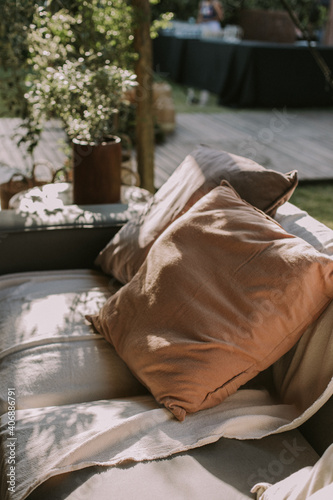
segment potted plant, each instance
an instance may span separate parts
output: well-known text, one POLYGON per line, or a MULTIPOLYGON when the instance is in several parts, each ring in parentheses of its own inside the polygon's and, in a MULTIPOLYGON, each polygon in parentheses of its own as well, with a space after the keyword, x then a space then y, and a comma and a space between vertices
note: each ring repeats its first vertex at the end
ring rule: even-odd
POLYGON ((25 141, 30 141, 31 150, 37 143, 44 121, 53 118, 60 119, 73 147, 73 180, 74 202, 84 204, 117 202, 120 198, 121 143, 118 136, 119 110, 125 114, 124 95, 127 88, 135 84, 135 76, 132 70, 135 56, 132 46, 131 31, 131 13, 128 6, 120 1, 94 0, 87 2, 77 0, 69 3, 69 7, 55 10, 51 3, 46 7, 41 6, 36 10, 28 36, 29 48, 29 61, 32 71, 27 80, 27 90, 25 97, 28 107, 28 119, 25 123, 26 129, 25 141))

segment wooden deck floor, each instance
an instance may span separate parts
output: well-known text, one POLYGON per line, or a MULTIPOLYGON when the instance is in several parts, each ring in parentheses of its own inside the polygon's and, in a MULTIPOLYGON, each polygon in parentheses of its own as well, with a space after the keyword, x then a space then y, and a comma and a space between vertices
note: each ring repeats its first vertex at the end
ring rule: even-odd
POLYGON ((297 168, 301 180, 320 180, 333 179, 333 111, 303 110, 272 110, 270 111, 233 111, 215 114, 178 114, 175 133, 168 137, 164 144, 156 147, 155 159, 156 169, 155 175, 156 187, 160 186, 195 145, 202 143, 243 156, 249 157, 266 167, 285 173, 297 168))
MULTIPOLYGON (((192 149, 198 144, 202 143, 240 155, 249 157, 268 168, 283 172, 287 172, 294 169, 298 169, 300 180, 322 180, 333 179, 333 112, 329 110, 288 110, 240 111, 236 110, 212 114, 197 113, 177 115, 175 132, 168 136, 164 144, 156 146, 155 155, 155 184, 158 189, 192 149)), ((0 163, 26 172, 31 166, 31 159, 25 156, 24 149, 17 147, 12 135, 19 124, 18 119, 0 119, 0 163)), ((66 157, 59 142, 65 138, 57 123, 49 123, 43 133, 41 142, 35 152, 35 160, 45 159, 52 162, 56 168, 61 167, 66 157)), ((0 169, 0 182, 6 181, 12 169, 2 165, 0 169)))

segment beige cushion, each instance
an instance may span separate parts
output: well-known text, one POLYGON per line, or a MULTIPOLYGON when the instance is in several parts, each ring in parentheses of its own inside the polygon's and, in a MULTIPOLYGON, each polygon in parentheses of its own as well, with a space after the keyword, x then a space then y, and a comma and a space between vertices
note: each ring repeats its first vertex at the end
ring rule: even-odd
POLYGON ((212 149, 206 146, 199 146, 188 156, 156 194, 143 213, 132 219, 124 226, 100 253, 95 262, 105 273, 113 275, 122 283, 127 283, 132 278, 144 261, 152 244, 171 222, 188 210, 193 204, 212 189, 218 186, 222 180, 226 180, 231 184, 241 197, 253 205, 271 215, 275 213, 276 209, 290 198, 297 184, 297 171, 284 174, 266 169, 251 160, 222 151, 212 149))
POLYGON ((106 302, 98 315, 90 318, 98 331, 112 344, 131 370, 152 393, 158 401, 166 406, 179 420, 183 420, 186 414, 217 405, 260 371, 267 368, 293 346, 310 323, 314 321, 333 296, 333 259, 318 252, 303 240, 285 232, 279 224, 241 199, 225 181, 201 199, 185 214, 168 227, 152 247, 145 262, 133 279, 106 302))
POLYGON ((8 411, 8 387, 16 387, 16 410, 36 408, 139 395, 148 392, 130 372, 128 368, 108 342, 91 332, 91 326, 84 323, 84 312, 97 313, 112 290, 108 278, 87 270, 51 271, 5 275, 0 277, 0 416, 8 411))

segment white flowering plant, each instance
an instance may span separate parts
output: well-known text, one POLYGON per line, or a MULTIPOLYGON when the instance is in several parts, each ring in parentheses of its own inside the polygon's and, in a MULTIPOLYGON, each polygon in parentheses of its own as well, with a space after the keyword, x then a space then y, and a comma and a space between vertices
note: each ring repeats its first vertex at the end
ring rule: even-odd
POLYGON ((117 133, 118 114, 120 109, 126 113, 125 100, 124 96, 127 89, 135 84, 135 75, 133 71, 136 55, 133 48, 133 17, 130 8, 120 0, 95 0, 89 1, 77 0, 70 5, 70 10, 64 7, 54 12, 43 5, 37 9, 30 28, 28 37, 29 47, 29 64, 32 70, 27 77, 25 98, 28 106, 27 119, 24 124, 26 133, 22 139, 32 152, 37 143, 45 121, 52 118, 60 119, 69 138, 88 142, 101 143, 104 137, 117 133))
POLYGON ((124 102, 125 91, 135 83, 135 76, 132 72, 107 63, 93 71, 84 65, 84 60, 79 59, 78 61, 68 61, 61 66, 55 67, 47 67, 42 79, 38 79, 33 82, 25 96, 29 103, 31 115, 30 119, 32 123, 40 123, 52 117, 59 118, 62 122, 69 139, 75 138, 82 141, 100 143, 107 136, 117 133, 118 113, 120 107, 124 102))

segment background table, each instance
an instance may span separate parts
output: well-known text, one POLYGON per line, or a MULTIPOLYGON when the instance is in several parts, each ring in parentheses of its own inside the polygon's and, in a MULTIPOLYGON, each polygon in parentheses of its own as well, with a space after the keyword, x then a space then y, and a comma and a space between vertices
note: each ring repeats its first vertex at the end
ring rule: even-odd
MULTIPOLYGON (((333 106, 333 91, 329 92, 323 75, 307 46, 299 44, 283 44, 245 41, 235 42, 227 42, 222 39, 199 39, 162 35, 153 40, 154 70, 182 85, 207 90, 218 95, 219 104, 228 106, 249 107, 280 107, 287 106, 294 107, 333 106)), ((333 72, 333 47, 318 46, 317 49, 333 72)))

